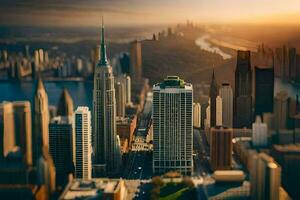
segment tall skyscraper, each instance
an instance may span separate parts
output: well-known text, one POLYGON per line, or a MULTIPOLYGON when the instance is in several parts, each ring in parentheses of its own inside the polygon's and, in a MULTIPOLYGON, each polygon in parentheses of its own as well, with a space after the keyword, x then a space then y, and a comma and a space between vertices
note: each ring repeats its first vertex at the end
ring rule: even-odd
POLYGON ((232 143, 233 131, 232 129, 220 126, 216 127, 211 128, 210 143, 210 161, 211 169, 214 170, 226 170, 231 169, 232 159, 232 153, 233 147, 232 143))
POLYGON ((217 96, 216 101, 216 126, 222 126, 223 122, 222 121, 222 98, 219 96, 217 96))
POLYGON ((24 162, 28 165, 32 165, 32 124, 31 109, 30 102, 28 101, 15 101, 17 102, 13 102, 14 115, 15 127, 16 145, 19 146, 24 156, 24 162))
POLYGON ((262 117, 258 116, 257 115, 255 123, 252 124, 252 142, 253 146, 267 146, 268 142, 268 128, 266 123, 262 123, 261 118, 262 117))
POLYGON ((282 129, 286 129, 287 128, 288 112, 289 114, 288 107, 288 98, 289 100, 288 93, 285 91, 281 91, 277 93, 277 94, 274 101, 274 107, 275 121, 274 125, 276 130, 282 129))
POLYGON ((73 172, 73 139, 72 116, 57 116, 52 119, 49 125, 49 150, 54 162, 56 170, 56 178, 57 184, 61 186, 65 186, 68 182, 68 178, 69 174, 73 172))
POLYGON ((193 142, 193 129, 192 125, 193 115, 193 90, 192 85, 188 83, 176 76, 169 76, 161 83, 155 84, 153 87, 153 108, 152 112, 153 116, 153 169, 154 173, 163 173, 170 170, 177 170, 184 174, 189 175, 193 172, 193 160, 192 156, 193 142))
POLYGON ((252 73, 250 59, 250 51, 238 51, 237 54, 237 64, 235 72, 235 123, 235 127, 239 128, 246 127, 250 127, 250 126, 252 122, 252 73))
POLYGON ((75 177, 87 180, 91 179, 92 175, 92 163, 91 156, 92 152, 91 139, 92 134, 91 131, 91 114, 88 108, 89 107, 78 107, 75 112, 74 115, 73 123, 74 133, 73 137, 74 139, 73 146, 73 153, 75 168, 75 177))
POLYGON ((256 200, 279 200, 279 191, 281 184, 281 168, 276 162, 275 163, 273 158, 264 153, 259 153, 261 154, 254 154, 253 156, 252 163, 252 167, 250 171, 251 193, 251 199, 256 200))
POLYGON ((210 123, 211 127, 217 126, 216 125, 216 99, 218 95, 218 87, 217 83, 215 79, 214 71, 213 71, 210 87, 210 123))
POLYGON ((49 135, 48 131, 49 121, 48 100, 48 97, 46 92, 42 81, 41 78, 39 78, 34 97, 34 123, 33 121, 34 127, 34 136, 33 140, 34 154, 33 158, 35 163, 42 154, 42 151, 43 147, 49 148, 49 135))
POLYGON ((4 102, 0 104, 0 159, 6 157, 9 152, 12 151, 15 145, 15 140, 14 129, 15 129, 14 125, 14 121, 13 104, 10 102, 4 102))
POLYGON ((226 83, 223 83, 219 90, 219 94, 222 99, 222 119, 223 125, 227 127, 232 128, 233 124, 233 92, 231 87, 230 84, 226 83))
POLYGON ((269 68, 263 68, 255 67, 255 114, 258 115, 262 116, 263 114, 264 113, 269 112, 273 112, 273 108, 274 102, 273 104, 274 94, 274 71, 273 67, 269 68))
POLYGON ((130 69, 131 67, 130 73, 131 77, 138 79, 142 78, 142 53, 141 42, 137 41, 134 41, 130 43, 130 69))
POLYGON ((201 126, 201 107, 200 103, 193 103, 193 126, 197 128, 200 128, 201 126))
POLYGON ((102 31, 101 54, 100 60, 95 69, 94 77, 93 100, 93 151, 94 155, 93 170, 93 176, 97 177, 102 176, 105 174, 113 174, 118 173, 120 165, 121 159, 120 149, 118 146, 116 128, 116 102, 115 97, 114 78, 112 68, 109 64, 107 59, 106 52, 106 48, 104 38, 104 26, 102 26, 102 31))
POLYGON ((125 117, 125 107, 126 103, 125 90, 125 84, 124 86, 123 82, 117 82, 115 83, 116 99, 116 116, 121 117, 125 117))
POLYGON ((59 99, 59 100, 57 108, 57 115, 60 116, 72 116, 73 114, 74 109, 72 97, 70 95, 67 89, 65 88, 64 88, 59 99))

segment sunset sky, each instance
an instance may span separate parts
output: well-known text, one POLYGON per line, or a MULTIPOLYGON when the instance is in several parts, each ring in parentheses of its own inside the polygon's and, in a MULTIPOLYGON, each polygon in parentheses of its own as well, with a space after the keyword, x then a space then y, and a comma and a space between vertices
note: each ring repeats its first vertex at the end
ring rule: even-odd
POLYGON ((150 0, 54 0, 0 0, 0 25, 42 25, 46 26, 50 25, 65 26, 94 26, 99 25, 100 17, 104 15, 106 23, 113 25, 132 25, 153 24, 176 23, 186 21, 187 19, 202 23, 255 23, 262 24, 266 23, 271 24, 300 24, 300 0, 150 0))

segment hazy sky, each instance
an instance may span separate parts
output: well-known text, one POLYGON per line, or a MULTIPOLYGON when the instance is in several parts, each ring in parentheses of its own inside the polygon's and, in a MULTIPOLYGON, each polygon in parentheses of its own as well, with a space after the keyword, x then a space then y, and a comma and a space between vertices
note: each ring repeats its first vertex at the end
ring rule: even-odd
POLYGON ((104 15, 106 23, 113 25, 157 24, 182 22, 188 19, 201 23, 220 22, 252 23, 293 24, 300 24, 300 0, 0 0, 0 24, 11 25, 43 25, 80 26, 84 25, 89 26, 99 25, 101 15, 104 15))

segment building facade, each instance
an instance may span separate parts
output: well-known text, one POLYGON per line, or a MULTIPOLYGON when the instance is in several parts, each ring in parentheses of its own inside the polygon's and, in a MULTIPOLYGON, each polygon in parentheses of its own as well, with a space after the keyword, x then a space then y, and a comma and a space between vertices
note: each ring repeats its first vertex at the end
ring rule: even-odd
POLYGON ((153 151, 153 172, 159 174, 172 170, 176 170, 186 175, 190 175, 193 170, 193 157, 192 159, 193 144, 193 89, 191 84, 187 83, 175 76, 169 76, 161 83, 155 84, 153 87, 153 108, 152 112, 153 118, 153 140, 154 144, 153 151))
POLYGON ((216 126, 216 117, 217 119, 216 112, 217 112, 216 109, 217 105, 216 99, 218 95, 218 87, 217 83, 215 79, 214 70, 213 72, 210 87, 210 126, 212 127, 216 126))
POLYGON ((223 83, 221 87, 220 86, 219 94, 222 99, 222 122, 224 126, 231 128, 233 127, 233 92, 231 86, 227 83, 223 83))

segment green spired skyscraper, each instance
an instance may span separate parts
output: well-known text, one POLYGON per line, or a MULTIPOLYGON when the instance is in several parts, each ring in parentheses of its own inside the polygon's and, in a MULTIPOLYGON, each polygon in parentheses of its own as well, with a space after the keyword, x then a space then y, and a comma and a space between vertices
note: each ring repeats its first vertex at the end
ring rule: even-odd
POLYGON ((95 67, 94 76, 93 101, 93 177, 98 177, 117 174, 119 171, 121 160, 120 143, 116 131, 116 106, 115 93, 114 82, 113 69, 109 64, 107 59, 105 42, 104 35, 104 27, 102 24, 102 39, 100 49, 101 54, 99 62, 95 67))

